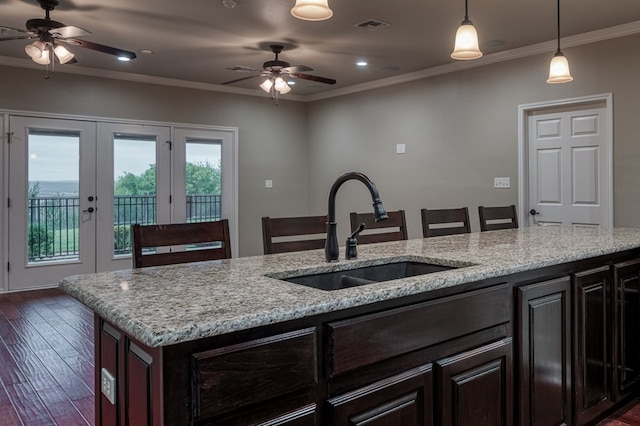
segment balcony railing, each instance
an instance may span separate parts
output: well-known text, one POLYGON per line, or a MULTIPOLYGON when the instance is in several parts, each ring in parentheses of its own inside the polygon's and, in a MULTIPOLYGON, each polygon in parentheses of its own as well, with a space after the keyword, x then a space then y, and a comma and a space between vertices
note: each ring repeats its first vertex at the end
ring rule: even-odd
MULTIPOLYGON (((79 224, 80 216, 79 197, 28 198, 28 262, 36 262, 78 258, 79 250, 79 224)), ((131 252, 130 224, 139 223, 145 225, 156 223, 156 196, 115 196, 114 201, 114 254, 126 254, 131 252)), ((221 196, 216 194, 187 195, 186 206, 187 222, 215 221, 221 219, 221 196)))

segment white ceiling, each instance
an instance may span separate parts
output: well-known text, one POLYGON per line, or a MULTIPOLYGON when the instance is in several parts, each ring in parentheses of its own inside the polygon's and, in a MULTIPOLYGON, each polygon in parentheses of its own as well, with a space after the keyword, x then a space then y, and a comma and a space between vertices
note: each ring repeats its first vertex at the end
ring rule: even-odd
MULTIPOLYGON (((138 58, 128 63, 119 62, 109 55, 73 46, 78 64, 56 66, 59 72, 62 67, 77 67, 116 71, 216 85, 245 75, 224 68, 240 65, 261 69, 262 63, 273 58, 268 46, 274 43, 286 46, 279 58, 295 65, 307 65, 315 70, 308 73, 338 80, 335 86, 299 80, 292 94, 312 95, 427 69, 456 62, 450 58, 455 31, 464 17, 464 0, 328 0, 335 15, 327 21, 312 22, 296 19, 289 12, 296 0, 236 0, 235 8, 226 8, 220 0, 59 0, 60 4, 50 15, 54 20, 86 29, 92 33, 86 40, 137 52, 138 58), (391 26, 373 31, 358 28, 354 25, 370 19, 387 22, 391 26), (367 68, 356 68, 355 62, 362 59, 370 63, 367 68), (153 50, 151 55, 140 54, 143 49, 153 50)), ((482 51, 487 55, 554 40, 556 36, 556 0, 469 0, 469 17, 477 28, 482 51)), ((640 21, 640 0, 562 0, 562 37, 571 36, 640 21)), ((0 0, 0 26, 24 29, 26 19, 44 17, 44 12, 35 0, 0 0)), ((0 55, 15 64, 30 63, 24 51, 27 40, 0 41, 0 55)), ((258 91, 259 79, 252 79, 233 86, 258 91)))

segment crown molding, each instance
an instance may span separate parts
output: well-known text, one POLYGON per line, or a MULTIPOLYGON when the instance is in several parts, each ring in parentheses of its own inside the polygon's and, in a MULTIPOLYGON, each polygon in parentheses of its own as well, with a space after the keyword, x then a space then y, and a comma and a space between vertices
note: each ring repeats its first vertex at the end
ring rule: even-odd
MULTIPOLYGON (((501 62, 556 51, 556 39, 546 42, 486 55, 479 59, 471 61, 459 61, 414 72, 372 81, 343 88, 306 96, 288 94, 286 99, 291 101, 312 102, 380 88, 432 77, 501 62)), ((259 97, 265 97, 263 92, 255 90, 198 82, 117 71, 96 69, 74 65, 66 67, 58 67, 55 72, 104 78, 135 82, 225 93, 259 97)), ((560 40, 564 48, 578 46, 640 33, 640 21, 634 21, 629 23, 581 34, 565 37, 560 40)), ((35 64, 31 59, 0 56, 0 65, 43 70, 42 65, 35 64)))

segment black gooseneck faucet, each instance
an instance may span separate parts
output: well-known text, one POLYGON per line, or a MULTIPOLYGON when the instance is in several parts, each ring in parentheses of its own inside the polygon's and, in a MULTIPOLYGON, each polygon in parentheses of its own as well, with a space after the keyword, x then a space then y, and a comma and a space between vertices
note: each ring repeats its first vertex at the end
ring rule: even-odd
POLYGON ((373 182, 368 177, 361 173, 357 172, 349 172, 336 179, 331 188, 329 193, 328 202, 327 235, 325 246, 325 257, 327 262, 333 262, 339 260, 339 252, 337 236, 337 228, 335 206, 335 202, 337 191, 343 183, 349 180, 359 180, 369 189, 373 202, 373 212, 375 220, 379 221, 388 219, 387 213, 382 205, 377 188, 373 182))

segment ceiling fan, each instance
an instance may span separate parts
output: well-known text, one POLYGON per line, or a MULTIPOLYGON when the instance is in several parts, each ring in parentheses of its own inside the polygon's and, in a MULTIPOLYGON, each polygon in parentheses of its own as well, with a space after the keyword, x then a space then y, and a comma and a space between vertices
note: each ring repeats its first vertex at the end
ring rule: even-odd
POLYGON ((73 55, 63 44, 82 47, 116 56, 120 60, 127 61, 136 58, 136 53, 80 39, 76 38, 90 35, 90 32, 75 26, 69 26, 51 19, 49 14, 59 4, 58 0, 36 0, 45 12, 44 19, 35 18, 26 21, 26 30, 0 26, 0 41, 27 39, 38 39, 25 47, 25 51, 36 63, 49 66, 56 58, 60 64, 77 62, 73 55), (22 34, 9 37, 2 36, 14 31, 22 34))
POLYGON ((231 84, 250 79, 260 77, 266 77, 266 79, 260 86, 265 92, 269 93, 277 100, 278 94, 283 94, 288 93, 291 89, 286 80, 291 78, 309 80, 331 85, 336 83, 337 80, 304 73, 303 72, 314 70, 310 67, 302 65, 292 66, 288 62, 277 59, 284 48, 284 46, 274 44, 269 47, 275 56, 275 59, 263 63, 263 69, 261 70, 245 66, 238 66, 227 68, 229 70, 243 72, 258 72, 255 74, 230 81, 222 82, 223 85, 231 84))

